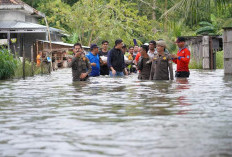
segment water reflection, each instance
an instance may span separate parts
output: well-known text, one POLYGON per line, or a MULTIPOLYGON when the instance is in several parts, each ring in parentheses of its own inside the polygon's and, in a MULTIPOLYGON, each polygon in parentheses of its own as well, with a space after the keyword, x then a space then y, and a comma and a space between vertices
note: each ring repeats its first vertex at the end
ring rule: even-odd
POLYGON ((232 113, 231 103, 232 101, 232 80, 230 76, 224 76, 223 71, 191 71, 191 77, 188 79, 177 79, 173 81, 138 81, 136 75, 116 79, 107 77, 92 78, 87 82, 72 82, 71 69, 64 69, 52 73, 52 75, 40 76, 20 80, 0 81, 0 156, 158 156, 156 157, 169 156, 177 157, 184 156, 194 157, 209 156, 232 156, 232 113))
MULTIPOLYGON (((192 104, 190 102, 189 104, 187 97, 184 93, 186 93, 183 91, 190 89, 191 85, 189 83, 188 78, 176 78, 176 82, 178 83, 176 89, 176 90, 181 92, 178 98, 177 98, 179 105, 183 106, 187 106, 192 104)), ((186 114, 190 111, 192 110, 189 109, 181 109, 183 110, 179 110, 177 114, 181 115, 186 114)))

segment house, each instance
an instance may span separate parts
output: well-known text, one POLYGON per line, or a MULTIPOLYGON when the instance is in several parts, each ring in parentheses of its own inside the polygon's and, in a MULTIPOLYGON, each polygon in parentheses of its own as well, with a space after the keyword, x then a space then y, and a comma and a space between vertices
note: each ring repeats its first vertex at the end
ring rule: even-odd
POLYGON ((63 36, 63 32, 61 30, 53 28, 49 28, 45 26, 38 23, 38 21, 45 18, 45 14, 42 13, 28 5, 20 0, 0 0, 0 45, 6 44, 6 47, 13 53, 17 52, 19 56, 23 56, 23 50, 25 50, 25 55, 27 58, 31 58, 31 47, 33 46, 33 53, 34 59, 37 53, 35 44, 37 40, 42 40, 49 41, 49 36, 48 29, 50 33, 51 41, 61 42, 61 37, 63 36))
POLYGON ((190 50, 192 58, 191 61, 195 61, 199 64, 197 65, 202 65, 203 69, 216 69, 216 53, 219 51, 223 50, 223 43, 222 36, 213 35, 205 35, 203 36, 185 36, 186 40, 186 44, 190 50))
POLYGON ((224 29, 223 36, 223 42, 224 58, 224 72, 225 74, 229 74, 231 76, 229 76, 231 79, 232 69, 232 27, 224 27, 226 28, 222 28, 224 29))

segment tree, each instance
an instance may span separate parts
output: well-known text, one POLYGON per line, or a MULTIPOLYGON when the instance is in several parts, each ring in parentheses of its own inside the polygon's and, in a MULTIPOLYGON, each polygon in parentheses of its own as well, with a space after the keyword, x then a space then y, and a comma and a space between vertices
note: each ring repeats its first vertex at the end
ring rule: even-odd
POLYGON ((169 14, 174 12, 181 13, 185 20, 192 22, 189 24, 193 25, 197 24, 200 21, 210 21, 210 17, 212 12, 216 9, 219 12, 224 12, 225 7, 226 9, 227 4, 231 4, 232 1, 230 0, 175 0, 176 3, 167 11, 161 16, 164 17, 169 14))
MULTIPOLYGON (((68 15, 69 16, 71 11, 71 7, 67 4, 64 3, 60 0, 51 0, 53 1, 48 1, 40 4, 38 8, 41 12, 45 13, 46 17, 47 15, 47 20, 49 24, 49 26, 64 30, 69 31, 70 31, 70 29, 68 25, 69 21, 68 15)), ((44 20, 41 20, 41 23, 44 24, 45 24, 44 20)))
POLYGON ((112 0, 105 5, 104 1, 100 2, 95 0, 81 0, 75 4, 72 8, 73 12, 70 15, 70 20, 69 26, 76 36, 78 36, 78 41, 85 45, 89 45, 92 43, 99 43, 103 40, 109 40, 112 45, 115 39, 120 38, 124 40, 128 44, 132 44, 133 38, 137 38, 140 43, 145 40, 152 37, 151 24, 145 16, 137 16, 138 12, 135 8, 136 4, 133 3, 123 2, 112 0))

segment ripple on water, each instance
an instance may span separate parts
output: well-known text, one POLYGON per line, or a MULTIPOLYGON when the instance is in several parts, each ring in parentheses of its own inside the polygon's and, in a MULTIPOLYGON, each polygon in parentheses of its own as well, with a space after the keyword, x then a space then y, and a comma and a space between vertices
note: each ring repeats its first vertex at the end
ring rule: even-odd
POLYGON ((191 70, 191 75, 189 79, 176 79, 173 81, 141 81, 137 80, 137 75, 131 75, 124 78, 112 78, 105 76, 92 78, 87 82, 72 82, 71 69, 63 69, 54 72, 50 75, 30 77, 25 80, 0 81, 0 156, 112 156, 155 156, 187 156, 191 157, 202 156, 232 156, 232 109, 231 105, 232 99, 232 77, 223 74, 223 70, 209 71, 191 70))

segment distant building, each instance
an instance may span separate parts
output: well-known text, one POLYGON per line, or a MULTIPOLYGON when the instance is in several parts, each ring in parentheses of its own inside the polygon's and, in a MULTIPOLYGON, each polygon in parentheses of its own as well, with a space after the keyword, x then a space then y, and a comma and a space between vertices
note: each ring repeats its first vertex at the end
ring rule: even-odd
MULTIPOLYGON (((23 53, 23 46, 26 54, 27 59, 31 57, 31 47, 33 44, 34 48, 34 56, 36 56, 36 48, 35 44, 37 40, 43 40, 48 41, 48 30, 46 26, 38 24, 38 20, 44 18, 45 14, 42 13, 28 5, 20 0, 0 0, 0 45, 1 45, 5 44, 7 48, 12 50, 10 51, 14 52, 12 53, 17 52, 21 57, 23 53)), ((63 35, 61 30, 53 28, 50 27, 49 29, 51 36, 51 40, 55 42, 60 42, 63 35)))
POLYGON ((205 69, 216 69, 216 53, 219 51, 223 50, 223 41, 222 36, 220 36, 214 35, 216 36, 209 35, 205 35, 203 36, 185 36, 186 40, 186 44, 190 50, 191 54, 191 60, 189 61, 196 61, 198 65, 202 65, 202 68, 205 69))

